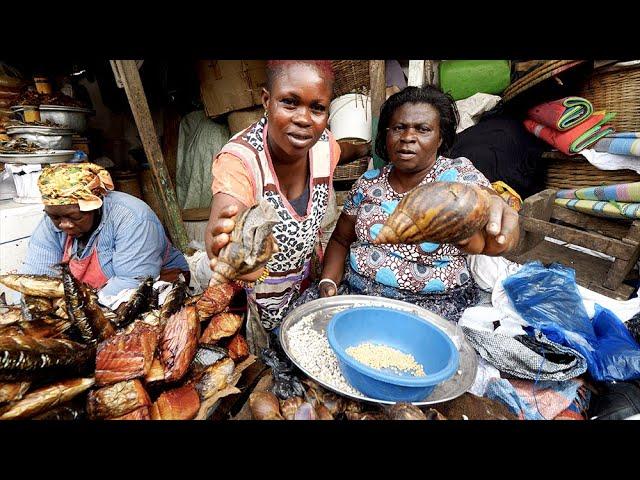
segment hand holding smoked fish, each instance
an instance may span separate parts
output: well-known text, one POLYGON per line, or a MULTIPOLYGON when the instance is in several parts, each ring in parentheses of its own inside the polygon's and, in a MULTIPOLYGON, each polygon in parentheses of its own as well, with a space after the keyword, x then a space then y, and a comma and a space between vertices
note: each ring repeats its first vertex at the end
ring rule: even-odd
POLYGON ((229 282, 242 275, 253 272, 266 265, 272 255, 278 251, 277 243, 271 232, 274 226, 279 222, 279 218, 274 208, 266 200, 261 200, 260 203, 242 212, 235 222, 235 226, 230 236, 229 243, 220 250, 217 257, 209 286, 213 286, 229 282))
POLYGON ((402 199, 385 223, 373 243, 378 244, 415 244, 427 242, 454 244, 466 239, 485 226, 489 220, 490 194, 482 189, 473 185, 451 182, 432 182, 415 188, 402 199))

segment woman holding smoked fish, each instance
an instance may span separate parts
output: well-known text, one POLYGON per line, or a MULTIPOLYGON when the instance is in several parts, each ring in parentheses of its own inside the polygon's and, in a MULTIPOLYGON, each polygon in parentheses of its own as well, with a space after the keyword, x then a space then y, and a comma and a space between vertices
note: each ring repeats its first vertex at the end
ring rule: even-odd
POLYGON ((116 295, 122 290, 137 287, 145 277, 157 277, 172 282, 181 272, 189 278, 189 269, 183 254, 171 245, 158 218, 146 203, 124 192, 113 192, 113 183, 109 173, 103 168, 93 163, 53 164, 44 169, 38 181, 46 215, 33 233, 20 273, 59 276, 56 264, 68 261, 70 271, 76 279, 100 290, 101 297, 116 295))
MULTIPOLYGON (((458 120, 455 104, 450 96, 431 86, 421 88, 409 87, 390 97, 382 106, 375 145, 376 153, 388 163, 382 169, 366 171, 351 189, 338 222, 327 247, 319 290, 319 296, 331 296, 336 294, 341 283, 340 293, 372 295, 399 299, 422 306, 456 322, 464 310, 476 302, 478 291, 467 267, 466 254, 500 255, 515 247, 518 241, 518 214, 491 190, 489 181, 465 158, 450 159, 444 156, 453 144, 458 120)), ((310 300, 314 293, 311 289, 302 301, 310 300)))
POLYGON ((263 329, 270 330, 279 325, 289 305, 299 294, 302 284, 310 275, 312 255, 317 244, 321 222, 327 209, 333 173, 341 155, 340 147, 326 128, 333 85, 333 73, 329 61, 270 61, 267 65, 267 85, 261 94, 265 113, 259 121, 233 137, 216 156, 213 163, 212 206, 206 234, 206 248, 214 269, 220 249, 229 243, 229 236, 242 212, 265 199, 275 211, 278 223, 272 228, 277 248, 264 268, 240 277, 245 283, 251 315, 250 319, 259 318, 263 329))

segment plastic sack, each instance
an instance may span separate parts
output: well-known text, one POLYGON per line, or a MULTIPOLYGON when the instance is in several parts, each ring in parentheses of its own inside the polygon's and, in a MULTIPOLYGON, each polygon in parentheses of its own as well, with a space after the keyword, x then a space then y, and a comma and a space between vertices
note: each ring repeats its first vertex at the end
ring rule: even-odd
POLYGON ((575 283, 575 270, 553 263, 548 269, 539 262, 533 262, 526 265, 515 274, 505 279, 503 283, 506 292, 514 308, 533 327, 539 329, 553 342, 573 348, 586 357, 588 373, 597 381, 611 381, 630 380, 640 378, 640 348, 626 327, 613 312, 596 304, 593 322, 589 319, 575 283))
POLYGON ((577 288, 574 270, 557 263, 551 264, 548 268, 543 266, 540 261, 526 263, 520 270, 503 281, 503 285, 509 299, 516 311, 533 327, 542 330, 549 339, 560 344, 578 344, 587 349, 596 342, 596 336, 577 288))
POLYGON ((625 325, 610 311, 596 304, 596 314, 593 319, 593 325, 598 341, 597 349, 592 356, 593 367, 591 369, 591 375, 601 381, 618 380, 629 380, 640 379, 640 346, 634 339, 625 325))

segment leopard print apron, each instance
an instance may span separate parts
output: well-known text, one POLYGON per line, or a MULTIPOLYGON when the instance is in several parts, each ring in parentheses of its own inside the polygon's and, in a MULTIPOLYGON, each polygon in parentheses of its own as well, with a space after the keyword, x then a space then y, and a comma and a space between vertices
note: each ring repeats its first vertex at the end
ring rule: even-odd
POLYGON ((252 289, 247 289, 247 299, 257 307, 262 325, 267 331, 279 326, 289 305, 299 294, 301 282, 308 276, 311 268, 311 258, 319 236, 321 223, 327 209, 332 180, 331 170, 333 150, 331 146, 334 141, 330 132, 327 129, 309 152, 310 171, 309 200, 305 216, 299 216, 281 191, 267 147, 268 121, 263 117, 260 121, 234 136, 219 153, 229 153, 241 159, 248 171, 252 172, 257 201, 263 198, 274 207, 281 220, 274 228, 273 233, 280 251, 273 255, 267 266, 269 275, 264 282, 259 283, 252 289))

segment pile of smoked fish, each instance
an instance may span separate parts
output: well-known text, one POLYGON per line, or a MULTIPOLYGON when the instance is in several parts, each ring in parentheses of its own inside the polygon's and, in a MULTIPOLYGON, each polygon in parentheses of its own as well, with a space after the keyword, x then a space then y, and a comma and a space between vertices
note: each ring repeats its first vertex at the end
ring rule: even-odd
POLYGON ((238 289, 232 282, 209 287, 200 297, 189 296, 187 285, 181 279, 173 284, 162 306, 158 306, 158 293, 153 287, 152 277, 143 281, 128 301, 112 312, 98 303, 97 294, 92 288, 74 278, 67 265, 61 264, 61 277, 26 275, 0 275, 0 283, 23 294, 21 306, 0 306, 0 420, 17 419, 57 419, 170 420, 207 419, 219 398, 241 392, 235 387, 243 370, 255 361, 240 331, 244 318, 228 311, 229 303, 238 289))

